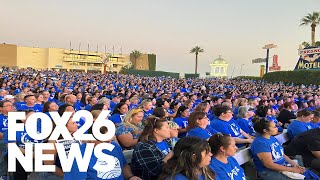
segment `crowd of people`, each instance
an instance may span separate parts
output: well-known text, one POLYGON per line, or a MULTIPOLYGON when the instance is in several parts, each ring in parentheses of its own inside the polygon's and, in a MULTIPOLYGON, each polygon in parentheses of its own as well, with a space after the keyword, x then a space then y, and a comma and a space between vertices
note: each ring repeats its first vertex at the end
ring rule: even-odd
MULTIPOLYGON (((17 132, 17 141, 8 141, 8 112, 17 111, 26 111, 27 117, 36 112, 43 112, 50 116, 49 112, 58 112, 61 116, 65 111, 74 113, 80 110, 90 111, 95 121, 103 110, 111 110, 108 119, 115 123, 116 130, 115 137, 106 142, 111 143, 116 147, 111 151, 106 150, 102 152, 113 157, 117 163, 112 171, 104 172, 96 171, 94 165, 108 163, 92 154, 87 172, 80 172, 75 161, 70 172, 63 172, 56 148, 45 153, 54 155, 54 161, 44 161, 45 164, 55 165, 56 172, 40 172, 37 178, 46 180, 57 179, 127 179, 131 180, 144 179, 197 179, 242 180, 247 178, 243 168, 233 156, 241 149, 249 147, 257 173, 257 177, 263 179, 291 179, 295 176, 304 175, 306 179, 316 179, 320 172, 320 86, 314 85, 299 85, 239 79, 208 78, 204 79, 177 79, 169 77, 143 77, 131 75, 55 71, 27 69, 14 69, 2 68, 0 84, 0 177, 7 178, 7 143, 16 143, 24 153, 24 143, 80 143, 80 151, 84 153, 87 142, 78 140, 66 141, 62 138, 55 141, 48 140, 38 141, 29 137, 26 131, 17 132), (286 132, 291 140, 283 145, 273 136, 286 132), (129 164, 123 154, 123 150, 134 150, 129 164), (300 162, 291 160, 298 154, 304 159, 300 162)), ((8 175, 20 180, 27 179, 30 173, 25 171, 21 164, 16 161, 17 171, 8 175)), ((85 123, 85 118, 81 118, 79 122, 74 122, 71 116, 66 126, 71 135, 75 132, 85 123)), ((108 133, 108 127, 99 129, 102 134, 108 133)), ((65 146, 68 155, 70 146, 65 146)), ((103 142, 97 140, 92 142, 98 144, 103 142)), ((87 133, 92 133, 91 127, 87 133)), ((27 120, 20 120, 25 124, 27 120)))

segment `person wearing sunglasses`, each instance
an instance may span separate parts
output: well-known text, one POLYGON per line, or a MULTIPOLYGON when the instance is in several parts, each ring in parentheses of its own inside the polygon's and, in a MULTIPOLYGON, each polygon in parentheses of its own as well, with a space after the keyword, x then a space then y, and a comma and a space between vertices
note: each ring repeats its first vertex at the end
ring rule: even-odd
POLYGON ((170 137, 170 130, 167 121, 164 119, 153 116, 149 116, 145 121, 147 123, 139 138, 139 142, 134 148, 132 157, 131 166, 133 174, 145 180, 152 179, 157 179, 160 174, 162 170, 163 165, 171 158, 173 154, 171 150, 172 150, 171 144, 169 139, 170 137))

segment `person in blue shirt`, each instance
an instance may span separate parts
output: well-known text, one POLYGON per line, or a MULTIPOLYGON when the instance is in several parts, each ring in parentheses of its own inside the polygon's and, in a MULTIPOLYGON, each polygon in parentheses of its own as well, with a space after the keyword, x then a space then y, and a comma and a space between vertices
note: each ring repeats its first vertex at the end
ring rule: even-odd
MULTIPOLYGON (((128 179, 129 180, 141 180, 141 178, 134 176, 129 165, 128 164, 123 154, 120 146, 116 143, 109 141, 102 142, 98 140, 94 140, 93 142, 96 146, 101 143, 110 143, 115 146, 112 151, 105 149, 102 152, 110 158, 113 158, 115 161, 115 165, 113 169, 109 171, 97 171, 94 167, 98 164, 107 166, 107 162, 103 159, 99 159, 95 156, 94 152, 92 152, 88 168, 86 172, 80 172, 76 161, 74 161, 70 172, 66 172, 64 175, 64 179, 67 180, 84 179, 101 180, 105 179, 120 180, 128 179)), ((83 143, 80 147, 81 154, 84 155, 86 148, 87 143, 83 143)), ((102 127, 99 131, 103 134, 106 134, 108 131, 106 127, 102 127)), ((88 132, 92 135, 92 128, 90 128, 88 132)))
POLYGON ((298 111, 297 116, 297 118, 291 122, 289 126, 288 125, 288 130, 287 130, 289 138, 291 139, 303 132, 308 130, 312 129, 312 125, 310 123, 313 118, 314 115, 309 111, 305 109, 303 110, 298 111))
POLYGON ((76 96, 71 94, 70 95, 66 95, 65 98, 65 103, 73 106, 76 112, 80 110, 81 110, 81 106, 77 103, 76 103, 77 101, 76 96))
POLYGON ((311 122, 310 121, 310 125, 311 125, 313 129, 316 128, 320 128, 320 111, 313 110, 312 112, 314 116, 311 122))
POLYGON ((8 100, 2 100, 4 101, 0 101, 0 107, 2 114, 0 114, 0 180, 1 178, 1 177, 5 177, 7 174, 7 164, 4 157, 5 155, 6 149, 7 149, 3 141, 4 135, 8 128, 8 112, 14 112, 15 110, 14 106, 12 102, 8 100))
POLYGON ((25 100, 26 104, 21 104, 21 106, 16 110, 22 111, 26 111, 31 110, 35 112, 42 112, 42 106, 40 104, 36 104, 36 99, 34 95, 30 94, 24 97, 24 102, 25 100))
POLYGON ((251 118, 255 115, 254 110, 253 108, 249 108, 249 106, 240 106, 238 109, 238 119, 237 117, 236 121, 242 130, 248 134, 253 137, 255 136, 255 132, 253 127, 253 123, 251 122, 251 118))
MULTIPOLYGON (((24 129, 23 131, 17 131, 16 134, 16 140, 9 140, 8 137, 8 132, 7 130, 4 134, 4 144, 12 143, 16 143, 16 144, 24 155, 25 147, 25 145, 28 143, 34 144, 37 143, 41 143, 44 141, 40 140, 36 140, 29 136, 25 128, 24 129)), ((16 179, 27 180, 28 175, 29 173, 24 170, 24 169, 18 160, 16 160, 16 172, 13 173, 13 178, 16 179)), ((28 111, 26 111, 26 119, 20 121, 24 124, 24 127, 29 117, 33 114, 34 114, 34 111, 30 110, 28 111)), ((7 151, 8 151, 7 149, 4 153, 7 158, 7 151)), ((37 124, 38 129, 40 128, 40 124, 37 124)))
POLYGON ((212 169, 208 168, 212 155, 210 151, 210 147, 206 141, 197 137, 186 137, 181 139, 177 142, 175 147, 173 151, 173 157, 164 165, 163 170, 158 180, 166 180, 170 179, 175 180, 186 180, 191 179, 206 180, 204 179, 216 180, 218 179, 215 173, 212 169))
POLYGON ((173 101, 170 105, 170 107, 167 111, 168 113, 174 116, 176 116, 177 113, 179 108, 181 105, 182 104, 178 101, 173 101))
POLYGON ((218 105, 214 107, 214 112, 217 118, 212 121, 211 122, 210 126, 218 131, 222 133, 231 135, 235 140, 238 147, 243 147, 247 144, 251 144, 253 140, 250 135, 243 131, 237 123, 233 119, 233 112, 231 108, 227 106, 222 105, 218 105))
POLYGON ((114 109, 111 115, 108 119, 110 120, 116 125, 122 122, 125 115, 126 114, 127 114, 129 107, 126 103, 122 102, 121 102, 117 104, 114 109))
POLYGON ((268 120, 273 121, 276 125, 278 129, 278 132, 281 133, 283 132, 282 124, 283 126, 283 124, 277 120, 276 115, 276 110, 269 106, 268 106, 264 108, 265 116, 268 120))
POLYGON ((188 118, 190 115, 190 111, 188 107, 184 106, 180 106, 173 121, 179 125, 179 130, 178 128, 179 134, 179 138, 185 137, 187 133, 188 119, 188 118))
POLYGON ((85 110, 90 111, 93 105, 97 104, 98 102, 97 98, 96 98, 92 96, 88 97, 88 103, 85 108, 85 110))
POLYGON ((238 114, 240 106, 247 106, 248 104, 248 100, 245 98, 239 98, 233 112, 234 114, 234 119, 237 119, 238 118, 238 114))
POLYGON ((138 139, 144 127, 143 126, 141 122, 143 119, 143 110, 139 108, 129 110, 124 119, 116 128, 116 132, 115 134, 119 143, 123 148, 127 149, 131 149, 138 143, 138 139))
POLYGON ((191 113, 188 120, 188 124, 187 131, 188 129, 187 136, 193 136, 198 137, 202 139, 208 140, 211 136, 219 132, 207 124, 209 124, 209 120, 205 112, 202 112, 196 111, 192 113, 191 113))
POLYGON ((48 102, 44 103, 43 109, 43 113, 47 114, 52 120, 50 113, 49 115, 49 112, 57 112, 59 108, 59 107, 55 102, 51 101, 46 101, 48 102))
POLYGON ((211 169, 215 171, 219 179, 223 179, 240 180, 246 179, 244 172, 244 169, 241 167, 233 156, 236 154, 238 148, 237 147, 234 139, 229 135, 225 134, 218 133, 210 137, 208 142, 211 148, 211 153, 212 151, 213 156, 209 165, 211 169))
POLYGON ((284 154, 284 150, 282 146, 274 136, 278 133, 278 129, 275 124, 275 123, 265 118, 253 118, 254 125, 254 129, 259 135, 256 137, 251 145, 250 149, 256 169, 259 175, 263 179, 290 179, 286 175, 282 174, 282 171, 287 171, 296 173, 303 174, 306 168, 300 166, 294 162, 288 157, 284 154), (291 166, 286 166, 289 164, 291 166))
POLYGON ((147 117, 152 115, 152 106, 153 108, 152 101, 150 99, 146 99, 142 101, 140 107, 144 112, 144 119, 148 118, 147 117))

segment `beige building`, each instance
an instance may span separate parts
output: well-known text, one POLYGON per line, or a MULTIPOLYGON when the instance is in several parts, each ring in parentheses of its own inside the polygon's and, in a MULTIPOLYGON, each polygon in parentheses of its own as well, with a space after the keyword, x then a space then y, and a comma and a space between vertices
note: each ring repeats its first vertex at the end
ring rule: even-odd
POLYGON ((213 64, 210 64, 211 68, 210 76, 217 77, 227 77, 227 73, 228 65, 227 61, 221 58, 221 56, 220 56, 211 63, 213 64))
POLYGON ((110 55, 109 53, 81 51, 77 50, 72 50, 56 48, 23 47, 19 46, 10 44, 0 44, 0 65, 3 66, 23 68, 31 67, 37 69, 49 69, 77 71, 94 72, 99 72, 103 73, 104 70, 103 55, 110 56, 109 61, 106 65, 106 71, 119 72, 122 67, 130 64, 130 55, 122 55, 118 54, 110 55))

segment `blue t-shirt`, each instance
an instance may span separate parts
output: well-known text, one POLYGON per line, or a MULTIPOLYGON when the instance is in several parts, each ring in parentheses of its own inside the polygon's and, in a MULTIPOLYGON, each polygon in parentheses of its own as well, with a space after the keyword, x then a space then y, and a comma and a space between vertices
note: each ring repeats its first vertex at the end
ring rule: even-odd
POLYGON ((209 126, 207 126, 206 129, 204 129, 199 127, 193 128, 188 131, 187 136, 193 136, 198 137, 202 139, 206 139, 205 140, 209 138, 213 135, 219 132, 213 128, 209 126))
POLYGON ((121 123, 123 118, 124 118, 125 115, 119 114, 114 114, 107 119, 111 120, 114 124, 118 124, 121 123))
POLYGON ((316 123, 310 122, 310 124, 313 130, 315 128, 320 128, 320 123, 316 123))
POLYGON ((42 105, 38 104, 36 104, 33 106, 28 106, 25 104, 21 104, 21 105, 18 110, 22 111, 33 110, 35 112, 42 112, 42 108, 43 109, 42 105))
MULTIPOLYGON (((183 129, 187 128, 188 124, 188 118, 180 117, 178 117, 172 120, 179 125, 179 128, 183 129)), ((178 135, 179 138, 185 137, 187 133, 185 132, 183 133, 179 133, 179 137, 178 135)))
POLYGON ((213 157, 212 157, 209 167, 216 172, 217 176, 221 179, 225 179, 240 180, 244 180, 245 178, 244 170, 243 169, 238 163, 234 157, 231 156, 226 159, 228 159, 228 163, 226 164, 213 157))
POLYGON ((253 127, 253 123, 249 120, 247 120, 243 118, 238 118, 236 121, 238 125, 239 125, 242 130, 248 134, 252 135, 250 136, 255 136, 256 133, 253 127))
POLYGON ((152 109, 148 111, 144 111, 144 119, 143 117, 144 121, 147 117, 152 115, 153 111, 152 109))
POLYGON ((156 145, 160 151, 161 151, 164 156, 166 156, 171 151, 167 143, 163 140, 164 141, 158 142, 156 142, 156 145))
POLYGON ((287 130, 289 138, 293 138, 298 135, 301 134, 301 133, 306 131, 312 129, 312 127, 309 122, 302 122, 297 120, 293 120, 289 125, 288 128, 288 132, 287 130))
POLYGON ((282 146, 275 137, 271 136, 270 135, 270 139, 265 138, 262 136, 257 136, 251 145, 250 149, 251 153, 253 156, 253 160, 256 168, 258 172, 262 172, 267 170, 269 169, 265 167, 257 155, 257 154, 265 152, 269 152, 271 153, 273 162, 280 165, 286 165, 285 159, 284 156, 284 150, 282 146))
MULTIPOLYGON (((105 179, 120 180, 124 180, 123 172, 122 171, 123 167, 127 164, 127 162, 122 152, 122 151, 121 147, 117 144, 112 142, 112 143, 115 147, 112 151, 104 150, 103 149, 103 153, 113 157, 112 158, 115 160, 115 168, 110 171, 106 172, 99 172, 94 169, 95 164, 101 164, 99 165, 105 164, 105 165, 109 162, 107 162, 102 159, 97 159, 97 158, 92 151, 92 153, 87 171, 88 172, 79 172, 78 166, 76 162, 77 161, 74 161, 70 172, 65 172, 64 175, 64 179, 67 180, 86 179, 101 180, 105 179)), ((83 157, 86 147, 86 142, 80 146, 80 148, 83 157)))
POLYGON ((84 110, 90 111, 92 107, 89 103, 87 106, 85 106, 84 110))
MULTIPOLYGON (((212 121, 211 122, 211 127, 216 129, 218 131, 225 134, 229 134, 231 137, 235 137, 245 139, 245 138, 241 133, 241 129, 239 125, 232 119, 228 121, 224 121, 217 118, 212 121)), ((246 145, 245 144, 237 144, 237 147, 241 147, 246 145)))
POLYGON ((2 114, 0 114, 0 133, 4 133, 8 128, 8 116, 6 116, 2 114))

